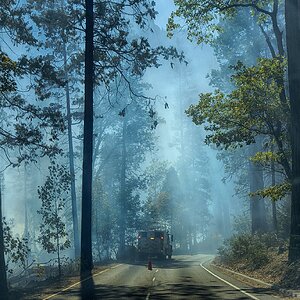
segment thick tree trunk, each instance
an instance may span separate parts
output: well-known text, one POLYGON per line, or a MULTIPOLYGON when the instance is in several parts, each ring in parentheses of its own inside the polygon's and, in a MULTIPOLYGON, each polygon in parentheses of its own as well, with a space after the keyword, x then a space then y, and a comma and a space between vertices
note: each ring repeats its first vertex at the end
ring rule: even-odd
MULTIPOLYGON (((266 217, 266 211, 264 199, 258 196, 251 196, 250 203, 250 207, 252 226, 252 234, 265 232, 267 228, 266 217)), ((263 176, 263 172, 261 168, 256 164, 250 161, 249 164, 249 172, 250 188, 250 192, 253 193, 264 188, 263 176)), ((253 156, 258 150, 257 144, 252 144, 254 145, 250 145, 250 156, 253 156)))
POLYGON ((291 229, 290 234, 289 257, 290 262, 300 259, 300 133, 300 62, 299 58, 300 50, 300 0, 286 0, 285 3, 286 36, 287 44, 288 68, 288 76, 289 90, 291 114, 291 139, 292 161, 292 184, 291 207, 291 229))
POLYGON ((8 292, 7 277, 6 270, 5 261, 4 250, 5 252, 4 245, 3 227, 2 218, 3 218, 2 213, 2 200, 1 181, 0 184, 0 299, 3 300, 1 299, 5 300, 8 299, 8 292))
POLYGON ((93 18, 93 0, 85 0, 86 8, 86 21, 85 56, 85 96, 84 119, 83 157, 82 191, 82 205, 81 228, 81 277, 85 277, 86 274, 90 273, 93 267, 92 250, 92 238, 91 234, 92 230, 92 164, 93 142, 93 81, 94 77, 93 62, 93 53, 94 49, 93 44, 93 29, 94 25, 93 18))
POLYGON ((78 224, 77 205, 76 194, 75 177, 74 156, 73 145, 72 126, 71 107, 70 100, 69 81, 67 65, 67 54, 66 45, 64 42, 64 68, 66 83, 65 89, 66 93, 67 115, 68 140, 69 148, 69 165, 71 180, 71 194, 72 212, 73 234, 75 253, 75 258, 80 258, 80 248, 79 233, 78 224))
POLYGON ((126 144, 126 131, 127 123, 125 117, 124 118, 123 122, 122 141, 122 155, 121 170, 120 191, 120 199, 119 197, 120 205, 120 214, 119 223, 120 221, 119 230, 120 237, 119 254, 121 258, 125 252, 125 240, 126 230, 127 212, 127 208, 126 187, 126 157, 127 153, 126 144))

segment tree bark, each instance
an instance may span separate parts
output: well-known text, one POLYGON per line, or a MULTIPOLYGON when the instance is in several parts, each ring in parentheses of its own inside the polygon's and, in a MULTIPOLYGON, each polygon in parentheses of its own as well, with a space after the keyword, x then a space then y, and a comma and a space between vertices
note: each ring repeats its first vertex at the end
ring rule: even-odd
POLYGON ((93 142, 93 83, 94 75, 93 52, 94 49, 93 44, 93 29, 94 25, 93 16, 93 0, 85 0, 86 10, 86 27, 85 50, 85 95, 84 118, 83 156, 82 192, 82 205, 81 228, 81 258, 80 262, 81 270, 81 277, 84 277, 91 272, 93 267, 92 250, 92 238, 91 234, 92 230, 92 164, 93 142))
POLYGON ((300 48, 300 0, 285 0, 286 35, 288 66, 288 78, 290 102, 291 114, 291 139, 292 161, 292 182, 291 205, 291 225, 289 251, 289 261, 292 262, 300 259, 300 134, 299 136, 300 128, 300 62, 299 58, 300 48))
POLYGON ((124 118, 123 122, 122 141, 122 154, 121 171, 120 192, 120 216, 119 220, 120 224, 119 228, 120 232, 120 237, 119 254, 121 258, 124 255, 125 251, 125 238, 126 232, 127 212, 127 208, 126 187, 126 157, 127 153, 126 144, 126 131, 127 123, 125 117, 124 118))
POLYGON ((80 249, 79 232, 78 225, 77 204, 76 193, 75 178, 74 155, 73 145, 72 126, 71 107, 70 98, 69 81, 67 65, 67 54, 66 45, 64 41, 63 47, 64 46, 63 50, 64 60, 64 69, 66 84, 65 89, 66 93, 67 115, 68 140, 69 148, 69 165, 71 180, 71 194, 72 212, 73 234, 75 253, 74 252, 75 258, 80 258, 80 249))
POLYGON ((279 2, 278 0, 274 0, 273 5, 273 11, 271 15, 272 25, 276 40, 277 44, 278 52, 279 56, 284 56, 285 53, 283 43, 283 38, 282 40, 283 34, 279 27, 277 17, 278 16, 279 2))
MULTIPOLYGON (((265 232, 267 228, 266 217, 266 211, 264 199, 258 196, 251 196, 250 203, 251 220, 252 222, 251 226, 252 230, 252 234, 265 232)), ((256 164, 250 161, 249 164, 249 172, 250 188, 250 192, 253 193, 264 188, 263 176, 263 172, 261 168, 256 164)), ((255 155, 258 150, 257 148, 257 144, 252 144, 254 145, 250 145, 250 157, 255 155)))
POLYGON ((2 218, 3 220, 2 211, 2 200, 1 181, 0 184, 0 299, 6 300, 7 298, 8 300, 8 291, 7 278, 5 262, 5 258, 4 251, 5 253, 4 242, 3 229, 3 225, 2 218))

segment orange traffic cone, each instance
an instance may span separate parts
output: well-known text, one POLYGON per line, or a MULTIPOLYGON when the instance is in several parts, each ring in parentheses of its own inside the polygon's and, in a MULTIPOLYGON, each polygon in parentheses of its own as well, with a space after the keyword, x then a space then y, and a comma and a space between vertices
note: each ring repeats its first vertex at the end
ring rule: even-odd
POLYGON ((148 270, 152 270, 152 263, 150 258, 148 261, 148 270))

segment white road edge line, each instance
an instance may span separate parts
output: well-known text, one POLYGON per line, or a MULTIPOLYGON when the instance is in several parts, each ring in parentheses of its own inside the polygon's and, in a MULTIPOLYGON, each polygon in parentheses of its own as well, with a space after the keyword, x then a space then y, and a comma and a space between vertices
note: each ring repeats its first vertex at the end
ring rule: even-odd
POLYGON ((260 299, 250 294, 234 285, 227 281, 223 279, 209 270, 205 267, 204 268, 203 263, 201 263, 200 266, 209 273, 216 278, 220 280, 237 290, 246 295, 252 299, 256 300, 260 300, 260 299))
POLYGON ((58 295, 68 290, 81 283, 82 282, 83 282, 99 275, 106 272, 111 269, 114 269, 122 265, 123 264, 119 264, 115 266, 101 271, 83 280, 81 280, 71 285, 66 288, 65 288, 58 292, 47 297, 42 299, 43 300, 47 300, 53 298, 58 295))
MULTIPOLYGON (((267 283, 258 279, 250 277, 244 274, 237 272, 234 271, 229 269, 224 268, 227 271, 233 274, 235 274, 241 276, 250 280, 256 281, 258 283, 265 285, 269 287, 272 287, 272 284, 267 283)), ((214 264, 212 265, 218 268, 220 268, 220 267, 214 264)), ((221 267, 222 270, 223 267, 221 267)))

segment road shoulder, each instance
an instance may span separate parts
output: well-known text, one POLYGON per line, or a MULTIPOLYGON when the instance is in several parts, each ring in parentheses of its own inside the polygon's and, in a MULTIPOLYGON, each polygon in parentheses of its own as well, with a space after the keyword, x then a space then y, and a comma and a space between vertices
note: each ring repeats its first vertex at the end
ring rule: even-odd
POLYGON ((254 288, 262 289, 260 288, 270 289, 274 291, 274 295, 278 297, 280 297, 280 299, 291 299, 300 298, 300 291, 295 290, 291 290, 280 288, 279 286, 270 284, 263 281, 259 279, 254 278, 245 274, 240 273, 218 265, 212 262, 208 263, 208 267, 217 273, 225 274, 227 276, 233 278, 250 286, 254 288))

